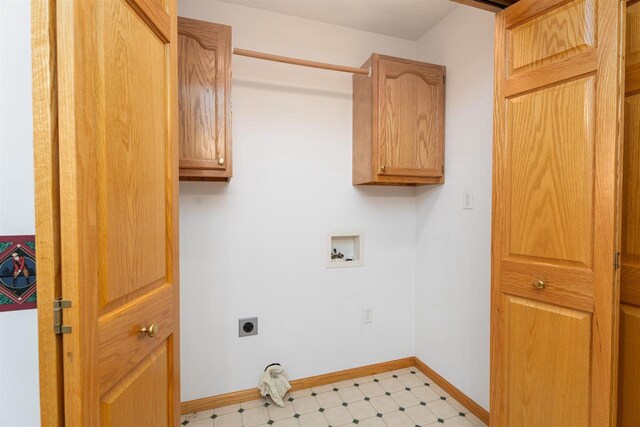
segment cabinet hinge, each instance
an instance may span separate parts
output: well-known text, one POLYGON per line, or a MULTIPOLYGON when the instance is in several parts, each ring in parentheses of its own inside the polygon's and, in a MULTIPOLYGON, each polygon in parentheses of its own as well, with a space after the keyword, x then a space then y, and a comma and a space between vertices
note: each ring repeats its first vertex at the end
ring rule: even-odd
POLYGON ((614 266, 616 270, 620 268, 620 252, 616 252, 614 258, 614 266))
POLYGON ((54 306, 53 310, 54 314, 54 330, 55 334, 62 334, 71 333, 72 329, 70 326, 63 325, 62 314, 62 309, 71 307, 71 301, 63 300, 61 298, 54 301, 54 306))
POLYGON ((443 75, 443 84, 446 84, 446 77, 447 76, 443 75))

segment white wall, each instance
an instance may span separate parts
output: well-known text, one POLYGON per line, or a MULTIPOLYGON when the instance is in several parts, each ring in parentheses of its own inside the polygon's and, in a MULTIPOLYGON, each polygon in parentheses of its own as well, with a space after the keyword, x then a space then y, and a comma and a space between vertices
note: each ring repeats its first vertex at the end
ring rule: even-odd
POLYGON ((493 14, 467 7, 458 7, 419 40, 419 51, 421 60, 447 65, 446 110, 446 182, 444 186, 418 189, 416 219, 416 287, 415 291, 416 319, 416 355, 437 372, 485 408, 489 408, 490 261, 491 173, 492 142, 493 14), (462 210, 464 191, 472 191, 474 195, 474 210, 462 210))
MULTIPOLYGON (((1 0, 0 5, 0 235, 34 234, 34 197, 32 127, 30 25, 29 1, 9 1, 1 0)), ((17 427, 39 425, 38 364, 37 343, 37 322, 36 309, 0 313, 0 426, 17 427)))
MULTIPOLYGON (((233 119, 234 177, 230 183, 182 183, 180 187, 181 264, 182 398, 188 400, 253 387, 266 364, 280 361, 294 379, 414 355, 414 292, 415 190, 410 188, 356 188, 351 185, 351 75, 233 57, 233 119), (366 267, 325 269, 326 233, 341 230, 365 230, 366 267), (259 336, 237 338, 238 318, 259 315, 259 336), (373 306, 376 318, 372 324, 360 324, 362 307, 373 306)), ((233 25, 233 46, 341 64, 359 66, 374 52, 413 58, 417 55, 417 43, 218 2, 182 1, 179 15, 233 25)))

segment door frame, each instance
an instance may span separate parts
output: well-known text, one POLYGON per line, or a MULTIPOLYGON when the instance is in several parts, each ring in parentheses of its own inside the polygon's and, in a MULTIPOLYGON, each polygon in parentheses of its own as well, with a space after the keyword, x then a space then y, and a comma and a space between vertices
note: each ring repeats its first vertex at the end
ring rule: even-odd
POLYGON ((33 135, 35 176, 35 206, 37 258, 39 279, 38 294, 38 332, 40 399, 40 413, 42 426, 64 426, 64 388, 62 336, 55 334, 53 329, 54 319, 53 309, 54 301, 61 296, 60 198, 58 152, 58 116, 56 51, 56 0, 31 0, 31 9, 33 135))

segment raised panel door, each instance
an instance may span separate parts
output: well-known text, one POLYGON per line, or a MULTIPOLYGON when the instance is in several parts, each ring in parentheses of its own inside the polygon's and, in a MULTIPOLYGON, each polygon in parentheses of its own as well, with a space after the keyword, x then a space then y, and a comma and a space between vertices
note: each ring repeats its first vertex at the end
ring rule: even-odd
POLYGON ((624 152, 622 223, 621 271, 621 302, 620 329, 618 425, 628 427, 640 425, 640 83, 640 2, 630 0, 627 4, 627 20, 626 43, 627 54, 626 71, 624 135, 624 152))
POLYGON ((492 273, 491 391, 491 426, 613 425, 616 414, 616 353, 617 349, 618 273, 614 258, 619 247, 620 129, 622 57, 617 54, 622 46, 623 24, 620 2, 599 0, 547 1, 522 0, 497 15, 496 28, 492 273))
MULTIPOLYGON (((60 258, 58 262, 61 297, 72 304, 63 310, 63 322, 72 329, 55 341, 62 346, 61 359, 64 419, 60 413, 50 422, 69 426, 115 426, 137 425, 176 426, 179 421, 179 338, 178 242, 177 47, 177 17, 175 1, 128 0, 83 0, 56 2, 55 39, 50 41, 58 56, 38 57, 35 68, 46 64, 57 72, 57 88, 35 99, 37 103, 52 102, 59 116, 57 133, 48 144, 58 161, 57 170, 50 171, 49 179, 59 195, 59 212, 40 211, 39 222, 59 221, 60 258)), ((40 322, 41 333, 54 333, 50 323, 40 322)), ((43 383, 42 395, 53 389, 53 384, 43 383)), ((56 351, 43 342, 41 352, 56 351)), ((50 421, 43 416, 43 424, 48 426, 50 421)))

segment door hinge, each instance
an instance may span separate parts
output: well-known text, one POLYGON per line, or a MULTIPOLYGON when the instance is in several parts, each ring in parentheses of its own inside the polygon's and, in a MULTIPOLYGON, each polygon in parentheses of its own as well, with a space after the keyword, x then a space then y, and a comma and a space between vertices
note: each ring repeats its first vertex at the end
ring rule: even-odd
POLYGON ((616 252, 615 254, 614 261, 614 266, 616 270, 620 268, 620 257, 621 253, 620 252, 616 252))
POLYGON ((62 314, 62 309, 71 307, 71 301, 59 299, 54 300, 54 330, 55 334, 62 334, 71 333, 72 329, 70 326, 63 325, 62 314))

